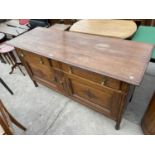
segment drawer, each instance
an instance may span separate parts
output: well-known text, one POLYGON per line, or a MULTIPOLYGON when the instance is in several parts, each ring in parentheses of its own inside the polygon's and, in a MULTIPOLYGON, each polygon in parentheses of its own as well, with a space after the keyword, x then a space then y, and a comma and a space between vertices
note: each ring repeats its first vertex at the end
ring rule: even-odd
POLYGON ((70 80, 70 83, 72 91, 72 95, 75 97, 81 99, 79 100, 84 100, 85 102, 88 101, 99 106, 104 108, 105 109, 110 112, 113 106, 113 104, 117 104, 118 98, 117 98, 118 96, 113 92, 105 89, 101 91, 99 90, 84 84, 81 82, 79 83, 78 81, 74 80, 70 80))
POLYGON ((67 64, 56 61, 52 61, 53 67, 57 69, 59 69, 70 74, 75 75, 77 76, 93 82, 97 83, 101 85, 104 85, 111 88, 119 90, 120 88, 121 90, 121 82, 118 80, 116 80, 112 78, 107 77, 96 73, 92 72, 76 67, 68 65, 67 64))
POLYGON ((19 52, 19 56, 23 58, 25 59, 23 60, 25 60, 32 63, 42 66, 43 65, 49 65, 49 63, 48 58, 46 58, 42 56, 32 53, 25 51, 24 52, 23 50, 19 52))
POLYGON ((49 62, 48 58, 32 53, 25 51, 22 50, 18 51, 18 54, 20 58, 22 58, 23 61, 24 59, 24 63, 28 69, 31 77, 34 77, 36 80, 36 78, 44 82, 49 83, 55 83, 54 74, 54 72, 52 68, 51 67, 50 60, 49 62))

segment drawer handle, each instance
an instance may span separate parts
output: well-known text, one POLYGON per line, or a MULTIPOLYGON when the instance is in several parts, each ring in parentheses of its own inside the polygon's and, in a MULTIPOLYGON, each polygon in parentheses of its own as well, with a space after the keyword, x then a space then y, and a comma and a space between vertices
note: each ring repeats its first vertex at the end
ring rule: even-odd
POLYGON ((22 53, 19 55, 22 57, 24 57, 24 54, 22 53))
POLYGON ((101 82, 102 87, 103 86, 106 84, 107 80, 106 78, 102 80, 104 81, 101 82))
POLYGON ((44 64, 44 60, 43 62, 42 58, 40 58, 40 62, 39 60, 40 64, 44 64))

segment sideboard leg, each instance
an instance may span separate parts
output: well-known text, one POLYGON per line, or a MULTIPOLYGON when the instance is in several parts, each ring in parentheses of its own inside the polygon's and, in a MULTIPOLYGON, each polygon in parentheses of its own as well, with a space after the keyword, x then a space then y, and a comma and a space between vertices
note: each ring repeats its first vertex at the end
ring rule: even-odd
POLYGON ((120 122, 116 122, 115 129, 118 130, 120 129, 120 122))
POLYGON ((37 82, 33 80, 33 82, 35 86, 35 87, 39 87, 38 86, 37 82))

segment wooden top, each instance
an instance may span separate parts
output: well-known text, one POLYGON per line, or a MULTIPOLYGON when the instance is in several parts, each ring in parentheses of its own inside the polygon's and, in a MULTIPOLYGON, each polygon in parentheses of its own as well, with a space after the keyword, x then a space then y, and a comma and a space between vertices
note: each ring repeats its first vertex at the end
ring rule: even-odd
POLYGON ((124 40, 99 36, 77 33, 57 30, 53 30, 45 28, 36 28, 28 32, 7 42, 9 44, 21 49, 29 51, 57 60, 85 69, 104 75, 135 85, 139 85, 141 81, 148 63, 150 59, 152 48, 153 50, 153 45, 124 40))
POLYGON ((28 27, 27 29, 25 26, 17 24, 17 20, 10 20, 12 21, 5 22, 0 24, 0 32, 2 32, 9 35, 16 36, 17 36, 27 31, 28 31, 28 27))
POLYGON ((89 34, 100 35, 111 37, 114 37, 124 39, 131 37, 135 32, 137 30, 137 26, 135 22, 126 20, 105 20, 99 19, 101 20, 94 19, 96 20, 90 19, 88 20, 81 20, 73 24, 73 25, 70 29, 70 31, 85 33, 89 34))
POLYGON ((64 31, 70 28, 71 25, 61 24, 55 24, 50 27, 48 28, 53 29, 60 30, 64 31))

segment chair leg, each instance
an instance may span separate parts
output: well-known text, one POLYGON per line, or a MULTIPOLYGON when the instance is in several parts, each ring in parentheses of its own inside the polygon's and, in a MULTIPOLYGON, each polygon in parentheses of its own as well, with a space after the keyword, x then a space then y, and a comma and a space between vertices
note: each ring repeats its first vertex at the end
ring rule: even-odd
POLYGON ((26 131, 27 129, 21 124, 9 113, 8 112, 9 117, 14 124, 23 130, 26 131))
POLYGON ((0 77, 0 83, 2 83, 2 84, 10 93, 12 96, 14 93, 12 91, 2 79, 0 77))
POLYGON ((13 135, 13 134, 12 130, 8 127, 2 118, 0 116, 0 124, 4 130, 5 134, 9 135, 13 135))
POLYGON ((0 104, 1 106, 7 114, 12 123, 13 123, 18 127, 23 130, 26 131, 27 129, 14 118, 8 111, 2 103, 1 101, 0 104))

